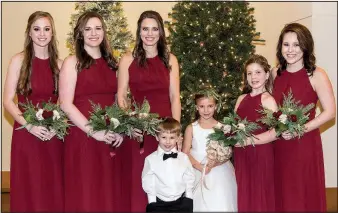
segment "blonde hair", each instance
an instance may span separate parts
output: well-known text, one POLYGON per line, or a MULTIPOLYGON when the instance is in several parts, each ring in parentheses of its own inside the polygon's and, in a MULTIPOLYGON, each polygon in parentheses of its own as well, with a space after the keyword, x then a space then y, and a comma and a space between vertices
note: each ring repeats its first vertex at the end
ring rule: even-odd
POLYGON ((171 117, 167 117, 158 125, 157 130, 158 130, 157 135, 159 135, 161 133, 166 133, 175 134, 179 136, 181 132, 181 124, 175 119, 171 117))

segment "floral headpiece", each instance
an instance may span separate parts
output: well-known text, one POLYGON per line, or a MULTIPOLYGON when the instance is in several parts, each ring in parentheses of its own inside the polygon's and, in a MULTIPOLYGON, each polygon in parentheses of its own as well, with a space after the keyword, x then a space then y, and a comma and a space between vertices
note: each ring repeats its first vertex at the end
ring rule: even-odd
POLYGON ((192 112, 191 117, 193 121, 193 119, 196 111, 195 100, 196 95, 202 95, 206 97, 210 97, 214 98, 217 102, 216 107, 217 113, 221 110, 221 106, 222 98, 215 89, 216 87, 208 83, 206 83, 200 82, 202 83, 198 85, 194 84, 191 84, 184 93, 181 92, 181 95, 182 103, 186 102, 185 103, 186 108, 182 110, 186 110, 192 112))

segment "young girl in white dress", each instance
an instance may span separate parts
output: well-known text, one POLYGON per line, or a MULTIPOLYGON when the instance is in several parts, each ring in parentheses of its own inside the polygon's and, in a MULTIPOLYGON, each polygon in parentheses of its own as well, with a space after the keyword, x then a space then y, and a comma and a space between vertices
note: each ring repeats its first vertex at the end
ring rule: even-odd
POLYGON ((214 132, 213 127, 220 125, 218 121, 214 119, 214 114, 217 108, 216 97, 213 97, 212 93, 206 91, 195 95, 195 102, 197 111, 196 114, 196 121, 186 127, 184 137, 183 152, 187 154, 195 170, 195 186, 193 198, 193 211, 204 211, 223 212, 228 211, 233 212, 237 211, 237 185, 233 166, 230 160, 221 164, 217 163, 212 165, 207 163, 206 167, 204 168, 204 165, 206 161, 206 155, 207 137, 209 134, 214 132), (205 168, 205 174, 202 181, 202 174, 205 168))

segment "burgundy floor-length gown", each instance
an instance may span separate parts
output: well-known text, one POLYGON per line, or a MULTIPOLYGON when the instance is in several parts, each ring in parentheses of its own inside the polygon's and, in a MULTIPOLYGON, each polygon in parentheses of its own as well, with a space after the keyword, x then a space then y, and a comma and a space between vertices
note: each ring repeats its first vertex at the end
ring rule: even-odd
MULTIPOLYGON (((301 139, 296 138, 288 141, 281 139, 275 142, 275 167, 276 211, 303 211, 322 212, 326 211, 325 179, 324 174, 324 166, 322 145, 319 128, 307 133, 301 139)), ((311 103, 316 104, 318 100, 317 94, 313 89, 306 71, 303 67, 302 69, 294 73, 291 73, 285 70, 280 75, 275 78, 273 94, 276 100, 277 104, 282 104, 283 100, 283 94, 287 95, 291 88, 295 99, 300 101, 303 106, 311 103)), ((310 121, 315 117, 315 107, 310 112, 310 121)))
MULTIPOLYGON (((65 175, 65 212, 116 212, 120 211, 121 188, 120 175, 120 170, 121 166, 120 155, 110 156, 110 146, 101 141, 98 141, 91 137, 88 137, 87 134, 77 127, 73 126, 65 140, 65 157, 64 161, 65 175)), ((109 68, 107 63, 102 57, 94 61, 96 62, 88 69, 84 69, 78 74, 74 98, 74 104, 85 117, 89 118, 90 112, 92 108, 90 100, 103 108, 114 103, 117 90, 117 86, 116 71, 109 68)))
MULTIPOLYGON (((271 212, 275 210, 274 173, 274 157, 273 144, 269 143, 267 144, 252 146, 246 146, 245 148, 239 147, 234 148, 234 164, 238 190, 238 212, 271 212)), ((237 113, 242 119, 247 118, 248 121, 255 122, 261 126, 261 128, 253 132, 253 134, 259 134, 266 131, 268 129, 256 120, 261 117, 261 114, 256 111, 262 108, 261 98, 262 94, 257 95, 252 97, 250 94, 247 94, 242 101, 237 109, 237 113)))
MULTIPOLYGON (((42 141, 27 131, 26 129, 14 130, 22 125, 15 121, 12 139, 11 151, 10 180, 10 212, 62 212, 63 210, 63 157, 63 142, 55 136, 50 141, 42 141)), ((32 92, 27 98, 30 101, 34 104, 50 101, 56 103, 58 97, 53 95, 54 87, 52 72, 50 66, 49 59, 41 59, 34 57, 32 63, 31 86, 32 92)), ((26 104, 26 96, 18 95, 18 101, 26 104)), ((19 106, 22 111, 23 109, 19 106)))
MULTIPOLYGON (((158 56, 147 59, 147 68, 141 68, 137 65, 137 61, 135 58, 129 68, 129 84, 132 95, 137 103, 141 104, 145 98, 149 101, 152 113, 158 113, 160 117, 164 117, 171 116, 171 104, 169 96, 170 72, 158 56)), ((123 185, 127 198, 125 205, 128 207, 125 211, 138 212, 145 212, 147 203, 147 197, 142 188, 141 175, 143 168, 145 157, 156 150, 158 146, 158 143, 154 137, 145 135, 144 138, 144 153, 140 154, 140 145, 137 141, 130 139, 126 140, 122 147, 121 147, 124 154, 124 183, 123 185)))

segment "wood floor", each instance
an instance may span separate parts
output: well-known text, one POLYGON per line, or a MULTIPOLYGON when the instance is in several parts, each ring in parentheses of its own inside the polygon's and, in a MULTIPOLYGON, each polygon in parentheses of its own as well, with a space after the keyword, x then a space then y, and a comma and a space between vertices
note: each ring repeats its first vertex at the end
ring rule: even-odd
MULTIPOLYGON (((327 203, 327 211, 330 212, 337 212, 337 188, 328 188, 326 189, 327 203)), ((1 212, 9 212, 9 193, 7 192, 3 192, 5 193, 1 193, 1 212)))

